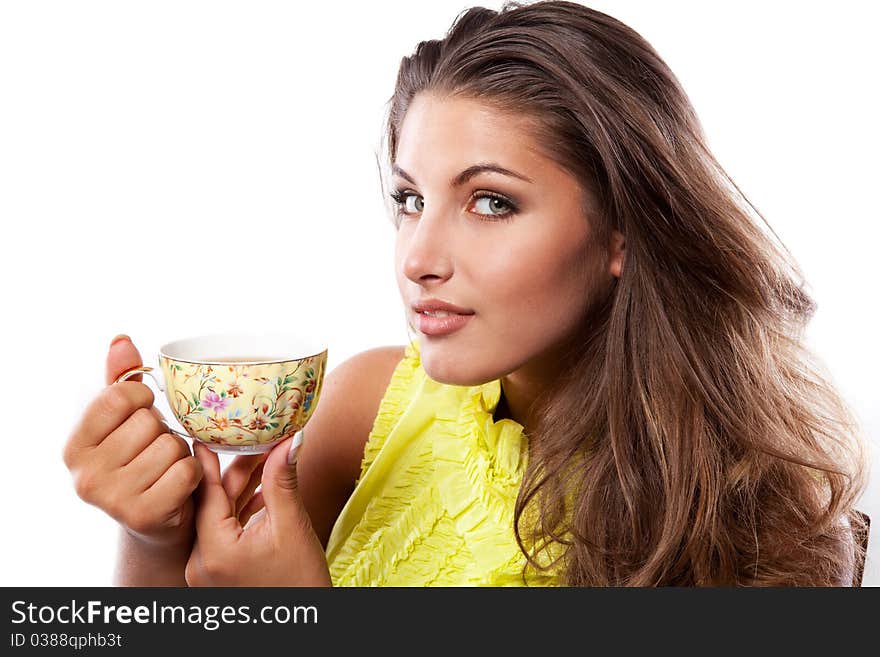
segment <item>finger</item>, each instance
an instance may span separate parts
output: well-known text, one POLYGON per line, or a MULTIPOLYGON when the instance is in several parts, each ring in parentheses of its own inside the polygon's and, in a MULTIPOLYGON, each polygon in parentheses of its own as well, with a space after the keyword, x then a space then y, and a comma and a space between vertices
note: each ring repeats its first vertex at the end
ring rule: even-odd
POLYGON ((159 480, 177 461, 191 456, 188 444, 181 437, 168 433, 161 433, 154 438, 131 462, 122 467, 122 475, 130 480, 131 486, 138 492, 146 490, 159 480))
POLYGON ((288 464, 288 457, 293 438, 288 438, 276 446, 271 450, 264 466, 262 481, 262 494, 265 504, 266 512, 273 527, 277 527, 280 533, 299 532, 302 527, 308 525, 310 521, 298 493, 297 484, 296 467, 288 464))
POLYGON ((266 454, 256 454, 258 455, 237 456, 231 464, 227 467, 222 476, 222 482, 228 498, 231 500, 238 500, 249 483, 253 473, 266 458, 266 454))
POLYGON ((256 490, 261 484, 262 474, 264 466, 264 461, 253 472, 245 488, 236 500, 236 513, 237 515, 253 496, 256 490))
POLYGON ((239 523, 246 529, 247 525, 252 517, 261 510, 265 508, 265 504, 262 493, 261 491, 254 494, 254 495, 247 503, 242 510, 239 516, 239 523))
POLYGON ((91 457, 113 467, 122 467, 129 464, 152 444, 160 434, 170 433, 168 426, 162 419, 156 408, 153 406, 148 408, 139 408, 96 447, 91 457))
POLYGON ((136 411, 141 408, 150 408, 154 400, 154 393, 145 384, 132 381, 125 381, 105 388, 90 402, 73 431, 69 440, 69 447, 73 450, 91 448, 99 444, 126 421, 136 411))
MULTIPOLYGON (((139 352, 127 335, 118 335, 111 342, 105 362, 105 381, 107 385, 113 384, 118 377, 131 368, 143 366, 143 362, 139 352)), ((128 379, 138 382, 142 381, 142 375, 138 374, 128 379)))
POLYGON ((233 514, 233 507, 223 487, 220 472, 219 456, 203 444, 197 441, 194 445, 195 456, 202 465, 203 474, 195 493, 196 497, 196 531, 203 540, 208 543, 214 542, 221 538, 223 534, 238 525, 237 520, 233 514))
POLYGON ((186 500, 196 489, 203 475, 202 463, 192 455, 174 462, 162 475, 159 479, 141 495, 146 508, 155 509, 157 513, 165 513, 170 516, 177 511, 186 500))

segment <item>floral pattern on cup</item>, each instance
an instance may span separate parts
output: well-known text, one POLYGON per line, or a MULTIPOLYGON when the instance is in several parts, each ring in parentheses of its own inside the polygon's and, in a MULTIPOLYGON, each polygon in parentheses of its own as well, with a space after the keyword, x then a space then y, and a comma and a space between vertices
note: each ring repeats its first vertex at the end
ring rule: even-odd
POLYGON ((291 361, 257 364, 220 363, 201 364, 178 360, 162 355, 159 360, 166 385, 166 396, 174 415, 192 437, 203 442, 229 446, 264 445, 279 442, 293 435, 304 426, 314 410, 322 386, 327 351, 320 354, 291 361))

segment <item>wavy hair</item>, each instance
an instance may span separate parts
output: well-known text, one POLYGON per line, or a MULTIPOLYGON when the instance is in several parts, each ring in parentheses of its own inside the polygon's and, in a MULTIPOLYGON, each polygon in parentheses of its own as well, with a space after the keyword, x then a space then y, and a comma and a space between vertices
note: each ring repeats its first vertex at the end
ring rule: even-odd
POLYGON ((615 229, 625 236, 626 252, 622 273, 596 302, 572 346, 564 375, 541 398, 539 420, 529 440, 529 461, 516 503, 514 529, 528 568, 558 572, 566 585, 627 586, 851 585, 865 556, 857 538, 866 525, 855 507, 866 484, 865 447, 856 422, 824 370, 804 345, 803 330, 815 308, 796 264, 762 216, 711 154, 698 119, 678 80, 648 42, 628 26, 607 15, 571 1, 530 2, 508 2, 498 11, 476 6, 459 14, 442 40, 424 40, 401 62, 384 134, 387 154, 394 163, 401 126, 409 105, 419 92, 471 99, 527 119, 544 154, 578 179, 599 205, 587 215, 601 241, 615 229))

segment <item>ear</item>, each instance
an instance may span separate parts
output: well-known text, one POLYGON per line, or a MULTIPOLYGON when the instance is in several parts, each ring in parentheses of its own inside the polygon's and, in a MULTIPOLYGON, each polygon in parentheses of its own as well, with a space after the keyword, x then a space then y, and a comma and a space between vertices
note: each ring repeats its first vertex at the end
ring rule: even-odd
POLYGON ((609 246, 609 273, 614 277, 619 278, 621 274, 623 266, 625 254, 625 240, 623 234, 616 230, 612 230, 609 246))

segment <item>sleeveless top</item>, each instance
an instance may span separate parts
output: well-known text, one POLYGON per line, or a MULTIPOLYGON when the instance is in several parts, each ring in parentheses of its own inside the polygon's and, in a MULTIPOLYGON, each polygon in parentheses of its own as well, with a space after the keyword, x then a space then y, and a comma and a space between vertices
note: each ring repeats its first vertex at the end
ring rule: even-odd
POLYGON ((412 340, 396 368, 382 400, 366 445, 357 484, 333 527, 326 550, 333 586, 474 586, 559 585, 557 578, 529 567, 524 580, 523 567, 526 562, 513 533, 514 505, 528 458, 527 441, 521 425, 512 419, 494 420, 493 414, 501 396, 500 378, 479 386, 456 386, 434 382, 422 369, 418 343, 412 340))

